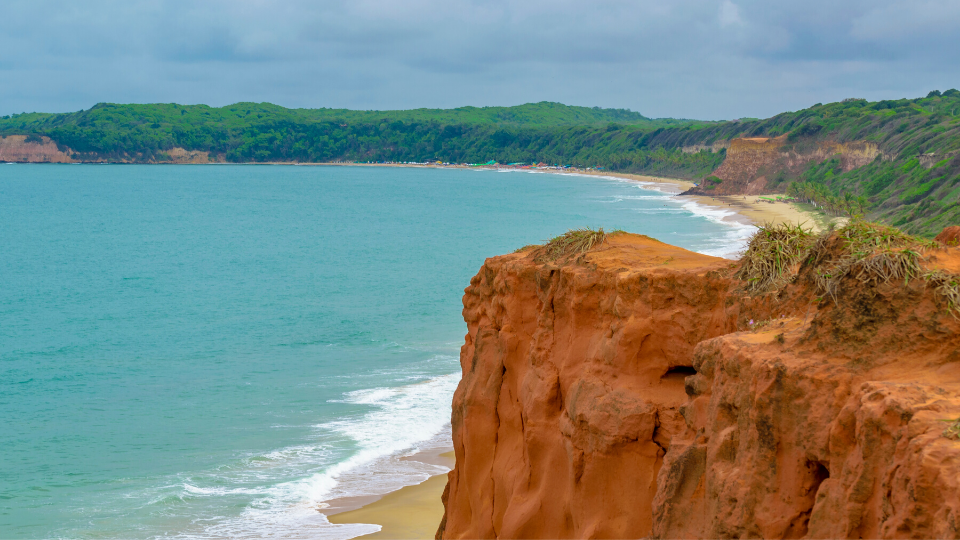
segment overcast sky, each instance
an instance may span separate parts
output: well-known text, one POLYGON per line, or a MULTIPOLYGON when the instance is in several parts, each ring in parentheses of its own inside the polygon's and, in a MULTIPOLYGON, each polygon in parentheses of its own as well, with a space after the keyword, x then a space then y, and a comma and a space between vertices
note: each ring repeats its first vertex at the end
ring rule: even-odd
POLYGON ((518 0, 514 1, 444 0, 4 0, 0 20, 0 114, 37 111, 58 112, 86 109, 98 102, 157 102, 202 103, 219 106, 240 101, 266 101, 289 107, 340 107, 360 109, 510 105, 547 100, 576 105, 628 108, 651 117, 718 119, 761 117, 849 97, 884 99, 924 96, 929 90, 960 87, 960 0, 652 0, 518 0))

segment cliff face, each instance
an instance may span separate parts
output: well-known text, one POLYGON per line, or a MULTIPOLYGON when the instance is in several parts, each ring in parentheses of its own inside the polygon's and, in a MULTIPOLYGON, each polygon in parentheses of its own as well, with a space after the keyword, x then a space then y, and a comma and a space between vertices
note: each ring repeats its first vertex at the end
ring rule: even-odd
MULTIPOLYGON (((0 162, 35 163, 78 163, 73 157, 74 153, 71 149, 65 147, 61 148, 56 143, 46 136, 39 137, 35 140, 27 141, 27 136, 21 135, 8 135, 0 139, 0 162)), ((203 164, 213 162, 224 162, 222 156, 211 157, 208 151, 190 151, 177 147, 167 151, 160 161, 150 161, 150 163, 160 162, 165 163, 192 164, 203 164)), ((103 161, 107 160, 94 156, 86 156, 84 160, 103 161)), ((132 159, 118 161, 128 163, 141 162, 132 159)))
POLYGON ((707 189, 706 185, 689 193, 717 195, 746 194, 750 195, 766 193, 768 180, 781 171, 794 175, 800 172, 809 162, 821 162, 834 156, 839 156, 842 170, 847 171, 868 164, 881 153, 876 144, 863 141, 856 141, 844 143, 830 142, 820 142, 813 147, 798 151, 787 146, 787 135, 774 138, 744 138, 734 139, 728 143, 724 161, 712 174, 724 181, 707 189))
MULTIPOLYGON (((640 236, 616 235, 595 250, 564 264, 538 263, 531 251, 488 259, 465 292, 463 313, 469 329, 461 354, 463 378, 454 397, 452 423, 457 462, 444 495, 446 512, 438 538, 632 537, 693 538, 736 536, 798 537, 960 537, 960 442, 944 436, 947 420, 960 418, 960 325, 921 280, 843 288, 836 303, 818 298, 811 286, 818 270, 806 263, 797 279, 777 294, 751 298, 738 290, 730 261, 699 255, 640 236)), ((929 258, 930 268, 960 269, 960 250, 946 247, 929 258)))
POLYGON ((8 135, 0 139, 0 162, 60 163, 74 163, 68 152, 60 150, 56 143, 47 137, 39 137, 39 141, 26 142, 27 136, 21 135, 8 135))

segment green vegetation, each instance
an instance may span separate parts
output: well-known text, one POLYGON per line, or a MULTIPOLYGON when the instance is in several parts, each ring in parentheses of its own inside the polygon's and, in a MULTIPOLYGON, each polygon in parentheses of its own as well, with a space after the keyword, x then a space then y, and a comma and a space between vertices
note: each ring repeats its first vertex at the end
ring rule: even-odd
POLYGON ((234 162, 418 162, 438 160, 455 163, 543 163, 703 180, 703 189, 719 188, 721 180, 710 175, 724 160, 725 150, 711 151, 712 144, 740 137, 786 137, 786 150, 804 154, 824 142, 841 143, 864 141, 875 145, 882 154, 867 165, 848 171, 838 156, 810 165, 799 173, 773 170, 769 184, 834 215, 864 215, 927 237, 937 233, 944 225, 960 223, 960 91, 950 90, 920 98, 871 102, 853 98, 761 119, 715 122, 648 118, 627 110, 573 107, 547 102, 510 107, 465 107, 451 110, 353 111, 338 109, 287 109, 269 104, 240 103, 219 108, 170 104, 136 105, 100 104, 83 112, 59 114, 30 113, 0 118, 0 134, 46 135, 81 160, 153 162, 167 161, 172 148, 209 152, 213 158, 234 162))
POLYGON ((45 135, 75 152, 75 160, 162 162, 165 152, 175 147, 207 152, 231 162, 320 162, 343 161, 370 162, 419 162, 436 160, 459 163, 485 163, 492 160, 504 163, 543 163, 579 166, 601 166, 613 170, 637 170, 692 178, 709 172, 722 162, 723 154, 686 155, 676 148, 647 147, 646 138, 674 126, 703 126, 711 123, 668 119, 653 120, 626 110, 574 107, 547 102, 513 107, 462 108, 450 110, 368 111, 286 109, 270 104, 241 103, 220 108, 171 104, 131 105, 99 104, 89 110, 66 114, 29 113, 0 120, 0 133, 33 133, 45 135))
POLYGON ((895 228, 854 218, 849 224, 832 234, 822 237, 811 256, 818 264, 816 282, 820 291, 836 300, 839 284, 846 276, 852 276, 862 283, 875 283, 901 280, 905 282, 922 275, 921 261, 923 252, 941 247, 935 242, 914 237, 895 228))
POLYGON ((925 270, 922 264, 928 251, 944 249, 938 242, 912 236, 896 228, 855 218, 842 228, 825 232, 818 237, 798 226, 781 225, 761 227, 750 240, 748 249, 741 258, 740 267, 734 277, 744 282, 744 292, 755 294, 776 291, 795 279, 803 264, 811 265, 812 278, 819 292, 837 302, 841 284, 845 278, 852 278, 867 286, 901 280, 905 285, 912 279, 922 279, 927 287, 932 287, 937 297, 955 317, 960 315, 960 277, 940 270, 925 270))
POLYGON ((741 265, 734 277, 747 283, 744 289, 751 293, 760 293, 781 287, 791 280, 796 273, 796 268, 809 252, 817 239, 810 229, 803 229, 802 225, 779 224, 761 226, 751 239, 748 248, 741 258, 741 265))

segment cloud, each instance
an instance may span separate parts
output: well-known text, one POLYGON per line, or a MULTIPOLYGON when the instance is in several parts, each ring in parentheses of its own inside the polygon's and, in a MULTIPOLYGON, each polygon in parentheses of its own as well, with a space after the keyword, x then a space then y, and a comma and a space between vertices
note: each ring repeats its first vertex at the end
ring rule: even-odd
POLYGON ((742 25, 743 21, 740 16, 739 7, 730 0, 722 0, 719 11, 719 22, 721 27, 725 27, 742 25))
POLYGON ((764 116, 853 95, 877 99, 925 94, 930 89, 960 86, 946 67, 957 59, 952 37, 960 25, 960 10, 951 2, 848 1, 654 0, 285 0, 91 0, 81 3, 58 0, 7 0, 0 37, 0 112, 78 110, 100 101, 204 103, 222 105, 238 101, 269 101, 292 107, 400 108, 514 104, 543 100, 634 109, 651 116, 717 118, 764 116))

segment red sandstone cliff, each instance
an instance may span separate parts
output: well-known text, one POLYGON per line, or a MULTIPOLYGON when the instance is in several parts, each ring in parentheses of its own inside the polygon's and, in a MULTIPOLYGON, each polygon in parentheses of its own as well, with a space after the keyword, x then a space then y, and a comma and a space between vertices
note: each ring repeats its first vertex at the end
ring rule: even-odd
MULTIPOLYGON (((749 298, 733 276, 732 261, 699 255, 640 236, 617 234, 589 253, 566 263, 537 263, 533 250, 488 259, 465 292, 463 313, 469 329, 461 354, 463 379, 454 396, 452 420, 456 462, 443 498, 447 509, 437 537, 470 538, 658 537, 669 538, 763 537, 780 538, 960 537, 960 442, 945 436, 946 420, 960 418, 960 322, 945 309, 941 298, 925 280, 843 283, 836 302, 822 298, 813 285, 822 269, 813 261, 804 262, 793 282, 775 293, 749 298)), ((960 271, 960 249, 945 248, 927 254, 927 270, 960 271)))
POLYGON ((820 162, 839 155, 841 168, 846 172, 869 163, 881 153, 876 144, 864 141, 854 141, 845 143, 829 142, 819 142, 809 148, 799 149, 787 145, 787 135, 774 138, 765 138, 761 137, 732 139, 726 146, 726 156, 723 163, 711 174, 724 181, 716 185, 710 184, 690 191, 690 193, 716 195, 746 194, 751 195, 767 193, 768 182, 773 176, 782 172, 796 176, 809 162, 820 162))

